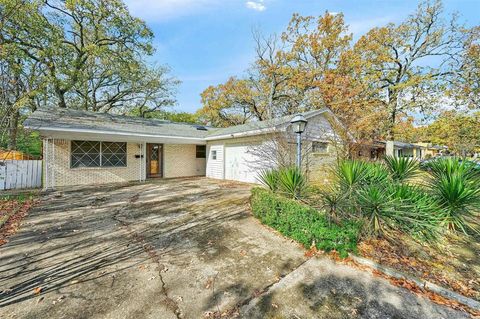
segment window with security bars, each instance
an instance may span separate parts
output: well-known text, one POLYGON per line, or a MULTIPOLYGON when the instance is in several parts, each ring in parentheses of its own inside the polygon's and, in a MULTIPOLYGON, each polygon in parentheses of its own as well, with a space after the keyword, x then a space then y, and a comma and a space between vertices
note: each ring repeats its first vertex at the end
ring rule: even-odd
POLYGON ((127 158, 126 143, 124 142, 107 142, 85 141, 72 141, 71 148, 71 168, 86 167, 125 167, 127 158))

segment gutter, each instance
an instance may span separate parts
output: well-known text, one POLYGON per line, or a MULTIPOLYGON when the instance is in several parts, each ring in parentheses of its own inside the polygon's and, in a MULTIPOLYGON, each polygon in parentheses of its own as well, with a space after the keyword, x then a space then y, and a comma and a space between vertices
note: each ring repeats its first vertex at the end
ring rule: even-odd
POLYGON ((165 135, 144 134, 134 133, 123 132, 109 131, 98 130, 80 129, 58 128, 48 127, 34 128, 28 125, 24 128, 35 130, 47 132, 51 131, 52 132, 63 132, 76 133, 99 134, 103 134, 123 136, 146 137, 160 138, 177 139, 188 139, 192 140, 205 141, 205 138, 188 137, 165 135))
POLYGON ((257 135, 270 133, 278 131, 276 127, 269 127, 271 128, 267 128, 237 133, 225 134, 221 135, 208 137, 204 138, 205 141, 218 140, 223 139, 227 139, 239 137, 244 137, 257 135))

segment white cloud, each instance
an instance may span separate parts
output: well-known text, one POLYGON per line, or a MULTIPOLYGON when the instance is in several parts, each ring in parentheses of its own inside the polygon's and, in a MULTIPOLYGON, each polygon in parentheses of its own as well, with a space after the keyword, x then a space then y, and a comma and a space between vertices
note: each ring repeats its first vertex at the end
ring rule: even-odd
POLYGON ((256 1, 247 1, 246 3, 246 7, 253 10, 261 12, 262 11, 266 10, 266 7, 263 2, 264 2, 263 0, 260 0, 256 1))

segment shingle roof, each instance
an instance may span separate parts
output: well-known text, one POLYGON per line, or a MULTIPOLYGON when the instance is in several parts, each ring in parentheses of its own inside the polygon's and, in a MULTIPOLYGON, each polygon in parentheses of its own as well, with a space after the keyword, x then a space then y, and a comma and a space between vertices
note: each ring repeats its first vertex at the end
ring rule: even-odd
MULTIPOLYGON (((220 136, 251 132, 264 129, 273 128, 288 124, 294 115, 289 115, 265 121, 260 121, 224 128, 216 128, 205 126, 206 130, 198 129, 201 125, 178 123, 163 120, 143 118, 85 111, 81 110, 54 108, 41 108, 32 113, 24 123, 25 127, 37 130, 49 130, 53 129, 59 131, 93 131, 113 133, 125 133, 169 136, 193 138, 212 138, 220 136)), ((325 111, 325 109, 302 113, 306 118, 325 111)))
POLYGON ((402 142, 398 141, 394 141, 394 146, 400 148, 420 148, 420 146, 409 143, 402 142))
MULTIPOLYGON (((277 127, 285 124, 290 123, 290 121, 296 114, 276 118, 271 120, 251 122, 245 124, 233 126, 225 128, 220 128, 211 130, 206 137, 212 137, 226 135, 241 133, 277 127)), ((312 115, 325 111, 325 109, 321 110, 317 110, 301 113, 307 118, 312 115)))
POLYGON ((179 123, 155 119, 148 119, 136 117, 98 113, 80 110, 53 108, 37 109, 33 114, 28 117, 24 124, 27 128, 40 130, 45 129, 67 130, 71 131, 80 130, 105 131, 112 132, 132 133, 152 135, 163 135, 181 137, 193 137, 200 138, 205 137, 212 128, 206 127, 207 131, 197 129, 198 125, 179 123))

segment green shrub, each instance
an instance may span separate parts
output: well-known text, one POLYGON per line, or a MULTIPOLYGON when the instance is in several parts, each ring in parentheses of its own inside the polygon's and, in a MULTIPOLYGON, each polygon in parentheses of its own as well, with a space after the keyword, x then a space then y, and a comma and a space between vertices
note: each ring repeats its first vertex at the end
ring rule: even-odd
POLYGON ((400 230, 411 234, 420 239, 434 239, 438 234, 438 225, 439 221, 437 216, 438 206, 429 194, 418 187, 394 182, 377 185, 370 185, 363 188, 356 194, 357 206, 361 214, 366 220, 364 224, 364 229, 368 235, 380 236, 391 231, 400 230))
POLYGON ((436 200, 441 209, 440 213, 441 223, 446 229, 453 232, 460 231, 465 233, 469 230, 479 233, 480 203, 480 178, 479 173, 473 163, 455 158, 443 158, 432 161, 428 166, 430 170, 430 178, 427 185, 431 193, 436 200))
POLYGON ((333 220, 337 219, 340 212, 343 218, 351 218, 363 221, 363 235, 376 237, 386 235, 396 230, 405 231, 419 238, 426 239, 436 238, 438 231, 438 213, 439 207, 430 195, 420 188, 400 183, 416 175, 418 164, 407 160, 390 159, 391 164, 369 163, 356 160, 345 161, 339 164, 336 169, 337 183, 334 187, 337 191, 322 193, 321 205, 333 220))
POLYGON ((252 192, 251 205, 254 216, 258 218, 261 222, 274 228, 284 235, 293 239, 301 243, 304 247, 309 248, 313 244, 319 249, 327 251, 336 250, 343 256, 346 256, 348 252, 355 251, 360 227, 360 223, 349 221, 338 225, 329 222, 325 215, 310 207, 262 188, 253 188, 252 192))
POLYGON ((337 222, 343 217, 347 216, 348 209, 347 202, 345 194, 340 191, 339 189, 331 188, 332 189, 320 191, 320 199, 321 203, 320 207, 325 210, 326 214, 331 221, 337 222))
POLYGON ((262 184, 266 187, 272 191, 276 191, 278 189, 279 179, 279 171, 275 169, 266 169, 262 170, 257 178, 260 182, 262 184))
POLYGON ((278 180, 279 184, 278 186, 279 190, 283 192, 287 196, 298 199, 302 194, 305 190, 307 186, 307 181, 301 170, 296 167, 290 167, 286 168, 283 168, 278 171, 278 180))
POLYGON ((366 163, 364 164, 365 168, 365 175, 362 184, 365 185, 377 185, 386 183, 389 179, 389 173, 384 165, 382 165, 378 163, 366 163))
POLYGON ((418 161, 412 158, 405 157, 401 157, 387 156, 385 159, 385 164, 388 170, 391 177, 394 181, 400 182, 404 182, 415 177, 419 174, 419 165, 418 161))
POLYGON ((339 163, 334 172, 338 183, 342 191, 348 192, 354 190, 354 188, 362 184, 365 180, 368 174, 367 170, 367 166, 365 162, 360 161, 356 160, 347 160, 339 163))

